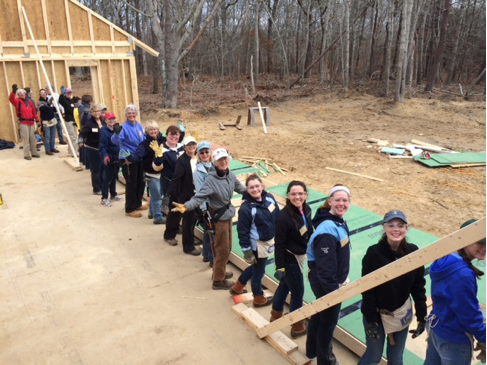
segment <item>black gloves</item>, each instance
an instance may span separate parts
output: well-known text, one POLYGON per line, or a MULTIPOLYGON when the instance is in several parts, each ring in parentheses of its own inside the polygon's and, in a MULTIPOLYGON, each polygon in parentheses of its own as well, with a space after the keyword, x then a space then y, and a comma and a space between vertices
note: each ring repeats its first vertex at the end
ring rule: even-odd
POLYGON ((12 87, 12 92, 15 94, 18 89, 17 84, 13 84, 12 87))
POLYGON ((113 127, 115 133, 118 134, 122 131, 122 126, 118 123, 116 123, 113 127))
POLYGON ((374 322, 375 323, 366 322, 365 326, 365 330, 366 336, 374 340, 378 340, 379 338, 379 329, 378 324, 374 322))
POLYGON ((424 332, 425 328, 425 323, 419 322, 417 324, 417 328, 414 330, 410 330, 409 333, 413 334, 412 337, 414 339, 421 335, 424 332))

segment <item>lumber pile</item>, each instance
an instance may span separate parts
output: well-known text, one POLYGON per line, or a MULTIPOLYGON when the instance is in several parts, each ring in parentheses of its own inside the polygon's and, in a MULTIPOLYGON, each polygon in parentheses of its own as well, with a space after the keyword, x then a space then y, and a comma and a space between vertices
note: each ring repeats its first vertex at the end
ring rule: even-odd
POLYGON ((281 173, 282 175, 286 175, 287 169, 280 167, 275 163, 271 159, 263 157, 256 157, 244 156, 238 160, 240 160, 243 162, 251 164, 256 170, 256 174, 260 177, 265 177, 272 173, 277 172, 281 173))

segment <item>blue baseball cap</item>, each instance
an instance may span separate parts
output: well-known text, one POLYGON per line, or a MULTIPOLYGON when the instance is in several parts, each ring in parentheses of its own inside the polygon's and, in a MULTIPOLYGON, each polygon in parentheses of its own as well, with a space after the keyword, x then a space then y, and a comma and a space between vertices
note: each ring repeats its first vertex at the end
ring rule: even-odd
POLYGON ((197 152, 198 152, 203 149, 210 149, 210 143, 207 141, 202 141, 197 144, 197 152))
POLYGON ((408 222, 403 212, 402 212, 398 210, 392 210, 388 212, 387 212, 384 217, 383 220, 383 224, 388 222, 396 218, 403 220, 407 225, 408 223, 408 222))

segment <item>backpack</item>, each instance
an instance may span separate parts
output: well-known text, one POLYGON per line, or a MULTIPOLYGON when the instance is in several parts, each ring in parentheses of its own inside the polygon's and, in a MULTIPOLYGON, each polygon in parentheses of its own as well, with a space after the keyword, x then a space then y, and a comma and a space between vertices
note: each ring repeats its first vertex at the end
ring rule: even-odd
POLYGON ((81 127, 82 128, 90 118, 90 112, 89 114, 90 107, 82 104, 78 108, 79 119, 81 127))

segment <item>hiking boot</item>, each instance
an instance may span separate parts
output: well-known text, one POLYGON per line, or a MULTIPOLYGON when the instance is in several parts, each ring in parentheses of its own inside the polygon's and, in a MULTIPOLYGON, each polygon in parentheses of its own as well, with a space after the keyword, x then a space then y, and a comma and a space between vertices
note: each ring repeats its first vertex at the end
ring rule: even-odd
POLYGON ((134 211, 133 212, 127 213, 125 213, 125 215, 131 217, 135 218, 139 218, 143 216, 142 215, 140 212, 134 211))
POLYGON ((307 328, 305 320, 302 320, 298 322, 293 324, 292 323, 291 329, 291 333, 290 331, 291 336, 293 339, 298 338, 307 334, 307 328))
POLYGON ((187 254, 195 256, 199 256, 201 254, 201 250, 200 250, 196 248, 193 249, 193 250, 189 252, 184 252, 187 254))
POLYGON ((263 295, 259 296, 254 296, 253 302, 253 306, 256 307, 262 307, 267 306, 271 304, 273 300, 273 298, 272 296, 266 297, 263 295))
POLYGON ((272 309, 271 312, 270 322, 272 322, 282 317, 283 315, 283 311, 276 311, 272 309))
POLYGON ((101 201, 101 205, 103 205, 107 207, 111 207, 112 206, 111 202, 107 199, 102 199, 101 201))
POLYGON ((53 155, 55 154, 51 151, 46 151, 46 155, 53 155))
POLYGON ((50 150, 52 151, 51 152, 55 153, 59 153, 60 151, 55 148, 54 148, 50 150))
POLYGON ((135 209, 138 211, 147 210, 148 208, 148 206, 146 205, 142 205, 139 207, 135 209))
POLYGON ((173 238, 174 239, 164 239, 164 240, 168 245, 172 246, 176 246, 178 243, 178 241, 177 240, 173 238))
POLYGON ((212 288, 214 290, 229 290, 234 284, 234 282, 233 281, 229 281, 225 279, 226 280, 218 281, 213 281, 212 288))
POLYGON ((159 225, 160 224, 164 224, 166 223, 166 219, 164 218, 158 220, 154 219, 153 221, 153 224, 159 225))
POLYGON ((235 284, 229 290, 232 295, 239 295, 245 293, 247 293, 247 290, 245 289, 245 285, 244 285, 237 280, 235 284))

